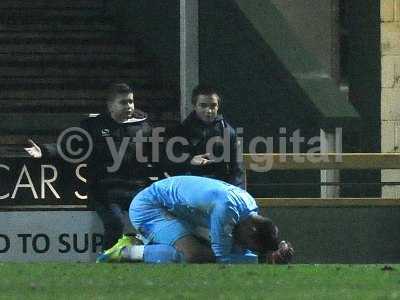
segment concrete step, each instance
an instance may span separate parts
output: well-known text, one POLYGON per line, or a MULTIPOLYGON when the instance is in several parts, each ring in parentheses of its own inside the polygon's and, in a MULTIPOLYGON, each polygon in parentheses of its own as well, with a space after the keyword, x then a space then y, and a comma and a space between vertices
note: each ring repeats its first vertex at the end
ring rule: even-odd
POLYGON ((105 101, 103 98, 93 99, 37 99, 30 99, 28 95, 27 98, 23 100, 19 99, 0 100, 1 111, 4 113, 46 113, 50 112, 55 113, 68 113, 75 112, 86 113, 90 113, 93 111, 103 111, 105 108, 105 101))
POLYGON ((122 39, 117 32, 69 32, 22 32, 4 31, 0 33, 0 44, 40 44, 44 43, 49 45, 56 44, 108 44, 112 43, 125 45, 134 44, 122 39))
POLYGON ((29 19, 57 18, 59 19, 64 18, 73 18, 77 17, 82 18, 104 18, 104 10, 101 8, 70 7, 38 7, 33 7, 27 8, 23 7, 13 8, 12 7, 4 8, 0 6, 0 20, 9 19, 13 18, 18 19, 22 18, 29 19))
MULTIPOLYGON (((95 101, 98 99, 103 99, 106 91, 99 88, 95 89, 77 90, 51 89, 22 89, 20 88, 16 90, 0 90, 0 100, 4 105, 4 101, 14 102, 15 101, 41 101, 56 100, 54 101, 63 100, 74 100, 74 99, 95 101)), ((171 89, 163 89, 158 87, 158 88, 147 89, 137 88, 135 90, 135 101, 140 101, 142 98, 148 100, 169 98, 178 99, 178 91, 174 91, 171 89)))
POLYGON ((65 7, 74 8, 103 8, 104 4, 104 1, 98 0, 51 0, 53 1, 45 0, 0 0, 0 8, 39 8, 37 7, 46 8, 67 8, 65 7))
POLYGON ((107 32, 97 32, 75 31, 66 31, 62 33, 56 32, 35 32, 31 31, 21 32, 9 31, 11 32, 4 31, 0 31, 0 41, 8 40, 12 39, 25 40, 36 39, 34 40, 44 39, 48 40, 53 39, 66 39, 64 38, 73 39, 77 39, 79 40, 95 38, 106 38, 114 35, 118 33, 118 32, 111 33, 107 32))
POLYGON ((29 32, 63 32, 67 31, 104 32, 109 31, 114 32, 116 27, 112 24, 108 23, 103 22, 79 23, 73 23, 69 24, 53 22, 54 23, 29 24, 0 24, 0 31, 29 32))
POLYGON ((146 78, 150 79, 151 73, 150 69, 140 68, 116 68, 112 66, 103 67, 98 65, 91 68, 85 66, 81 67, 35 67, 6 67, 0 68, 0 78, 4 77, 11 78, 41 77, 56 77, 67 78, 71 77, 90 78, 100 78, 125 77, 129 77, 133 80, 146 78))
POLYGON ((73 24, 77 25, 94 24, 100 25, 103 24, 113 24, 113 18, 97 13, 94 15, 90 15, 86 16, 82 15, 63 15, 61 9, 59 14, 49 15, 45 13, 41 14, 39 10, 36 14, 26 14, 25 11, 21 11, 21 14, 11 15, 4 15, 0 14, 0 24, 5 25, 11 25, 15 26, 22 25, 38 25, 42 24, 55 25, 64 25, 73 24))
POLYGON ((134 81, 129 78, 120 78, 98 79, 100 78, 92 79, 87 78, 83 79, 78 78, 74 79, 57 79, 53 80, 45 78, 43 79, 26 79, 22 78, 12 79, 0 79, 0 89, 15 89, 23 87, 29 89, 46 89, 44 88, 60 89, 79 90, 86 89, 105 88, 114 82, 125 82, 133 86, 144 89, 153 87, 154 86, 147 81, 134 81))
POLYGON ((133 54, 135 52, 135 48, 132 46, 120 45, 100 44, 96 45, 86 44, 54 44, 50 45, 43 43, 35 43, 33 44, 27 44, 23 45, 17 44, 0 44, 0 53, 3 53, 32 55, 41 53, 44 54, 54 53, 55 54, 68 54, 77 53, 79 54, 86 53, 90 54, 95 53, 133 54))
POLYGON ((89 66, 93 64, 109 65, 109 64, 117 66, 123 65, 141 67, 149 65, 151 63, 146 59, 137 57, 134 52, 128 55, 124 53, 85 53, 87 52, 79 53, 50 53, 38 52, 34 53, 18 52, 13 52, 11 53, 0 53, 0 66, 35 66, 33 65, 42 66, 63 66, 76 65, 89 66))
POLYGON ((81 77, 67 78, 54 78, 48 77, 44 78, 28 77, 13 77, 15 78, 0 77, 0 88, 9 89, 14 89, 23 87, 29 89, 57 88, 66 89, 70 89, 77 90, 86 89, 103 88, 109 86, 111 83, 121 81, 138 87, 145 88, 149 85, 148 79, 134 79, 130 76, 125 76, 98 78, 93 78, 82 76, 81 77))
MULTIPOLYGON (((46 100, 40 99, 41 100, 27 98, 23 100, 18 99, 0 100, 1 111, 4 113, 23 113, 32 112, 37 113, 41 112, 43 113, 47 112, 66 113, 76 112, 89 113, 93 111, 104 111, 105 107, 105 102, 104 98, 92 99, 51 99, 46 100)), ((144 98, 135 100, 135 106, 141 110, 150 111, 158 111, 179 110, 179 103, 176 98, 168 98, 164 97, 162 98, 144 98)))
POLYGON ((89 116, 87 113, 0 113, 0 132, 4 135, 28 134, 47 135, 52 135, 57 134, 66 128, 79 125, 80 121, 89 116))

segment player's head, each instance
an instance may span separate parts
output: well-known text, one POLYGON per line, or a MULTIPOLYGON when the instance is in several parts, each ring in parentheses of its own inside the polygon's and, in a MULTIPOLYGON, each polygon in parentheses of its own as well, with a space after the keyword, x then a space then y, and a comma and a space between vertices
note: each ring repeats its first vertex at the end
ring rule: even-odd
POLYGON ((235 228, 234 233, 235 243, 245 249, 248 249, 252 251, 257 253, 264 254, 272 250, 276 250, 278 247, 278 230, 276 225, 268 218, 258 215, 253 215, 238 224, 235 228))
POLYGON ((192 92, 192 96, 191 101, 192 101, 193 109, 200 120, 206 123, 211 123, 217 118, 219 108, 221 104, 221 99, 218 92, 216 88, 210 85, 203 85, 201 84, 194 88, 192 92))
POLYGON ((123 122, 129 119, 133 116, 134 108, 134 102, 133 89, 128 85, 124 83, 115 83, 117 84, 112 84, 109 88, 107 92, 107 99, 106 97, 108 111, 110 112, 111 116, 115 121, 119 122, 123 122))

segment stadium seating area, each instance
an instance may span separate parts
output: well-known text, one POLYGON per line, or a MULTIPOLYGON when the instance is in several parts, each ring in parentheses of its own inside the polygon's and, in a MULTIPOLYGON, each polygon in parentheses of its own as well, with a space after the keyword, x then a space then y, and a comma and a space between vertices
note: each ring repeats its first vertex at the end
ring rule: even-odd
POLYGON ((165 125, 178 121, 179 100, 174 88, 167 87, 159 74, 157 59, 147 52, 140 39, 131 36, 119 28, 119 24, 110 11, 107 11, 106 1, 74 0, 70 1, 65 0, 45 1, 6 0, 0 2, 0 91, 0 104, 1 108, 0 119, 0 152, 16 152, 14 146, 24 144, 28 135, 40 143, 53 141, 59 132, 66 127, 76 124, 90 113, 100 113, 103 109, 104 90, 111 82, 123 81, 133 85, 136 90, 136 106, 149 114, 154 124, 165 125))

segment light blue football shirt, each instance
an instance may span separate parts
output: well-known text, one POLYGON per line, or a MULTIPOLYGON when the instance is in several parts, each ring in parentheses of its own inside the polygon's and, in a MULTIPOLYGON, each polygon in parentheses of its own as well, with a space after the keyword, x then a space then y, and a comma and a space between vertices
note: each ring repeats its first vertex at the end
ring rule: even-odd
POLYGON ((253 197, 245 191, 233 185, 217 180, 204 177, 190 176, 177 176, 167 178, 156 182, 145 190, 153 196, 149 200, 154 205, 165 209, 177 218, 185 221, 195 228, 198 234, 209 239, 211 243, 212 250, 217 257, 221 257, 228 256, 232 250, 233 238, 232 234, 234 226, 244 219, 253 214, 258 214, 258 207, 253 197))

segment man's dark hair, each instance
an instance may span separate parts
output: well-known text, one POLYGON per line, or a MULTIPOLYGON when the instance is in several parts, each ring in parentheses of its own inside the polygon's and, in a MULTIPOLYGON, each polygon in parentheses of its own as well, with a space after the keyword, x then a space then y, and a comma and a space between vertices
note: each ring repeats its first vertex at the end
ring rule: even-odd
POLYGON ((124 83, 114 83, 107 89, 106 100, 108 102, 113 101, 114 98, 118 95, 125 94, 129 94, 134 92, 133 90, 128 84, 124 83))
POLYGON ((212 85, 206 84, 199 84, 193 89, 192 94, 191 101, 193 105, 196 105, 197 99, 199 95, 211 95, 216 94, 218 97, 218 104, 221 105, 221 98, 219 93, 216 87, 212 85))
POLYGON ((274 250, 278 249, 278 229, 276 225, 268 218, 260 216, 254 224, 256 228, 256 232, 254 237, 257 242, 259 246, 259 250, 264 253, 268 251, 274 250))

